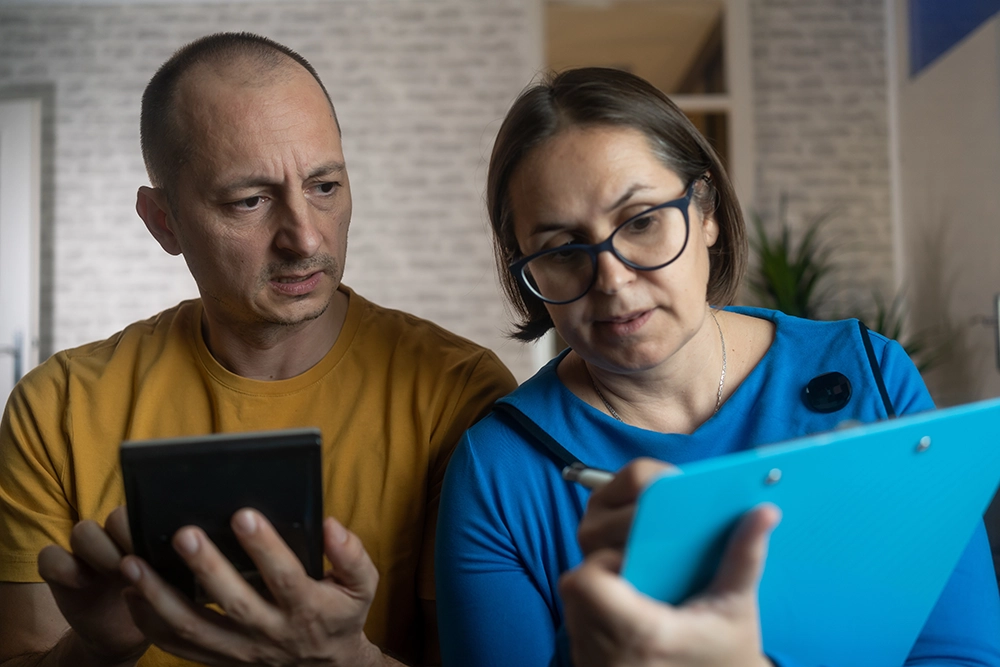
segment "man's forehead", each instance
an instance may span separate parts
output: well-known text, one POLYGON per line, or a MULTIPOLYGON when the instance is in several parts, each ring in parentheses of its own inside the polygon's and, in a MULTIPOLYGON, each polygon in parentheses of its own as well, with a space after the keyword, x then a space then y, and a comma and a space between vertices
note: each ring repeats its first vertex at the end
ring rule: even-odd
POLYGON ((187 147, 184 171, 196 180, 198 189, 233 190, 232 184, 277 182, 280 171, 287 175, 289 168, 305 180, 318 171, 332 172, 345 169, 339 130, 325 94, 309 73, 297 65, 292 68, 285 68, 276 76, 265 75, 248 82, 244 69, 229 66, 200 68, 178 87, 177 103, 174 112, 174 127, 187 147))
POLYGON ((238 99, 249 97, 254 94, 298 81, 303 93, 324 95, 320 87, 306 70, 290 59, 277 65, 259 66, 243 58, 223 62, 211 61, 194 64, 177 80, 174 107, 178 115, 187 116, 210 105, 229 104, 238 99))
POLYGON ((336 134, 339 142, 339 129, 331 107, 324 91, 307 71, 290 61, 291 65, 268 72, 252 72, 243 67, 230 66, 193 68, 178 84, 173 113, 176 128, 191 139, 208 136, 215 137, 232 129, 241 130, 245 126, 260 124, 268 119, 286 115, 289 119, 306 114, 310 120, 329 125, 336 134))

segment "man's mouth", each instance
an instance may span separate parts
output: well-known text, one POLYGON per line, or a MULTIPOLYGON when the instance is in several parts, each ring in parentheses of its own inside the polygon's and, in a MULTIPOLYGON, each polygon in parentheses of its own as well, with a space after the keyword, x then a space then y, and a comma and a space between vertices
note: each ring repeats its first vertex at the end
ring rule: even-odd
POLYGON ((319 285, 322 278, 325 275, 323 271, 316 271, 308 274, 298 275, 285 275, 275 276, 270 279, 270 283, 274 291, 284 295, 293 297, 304 296, 310 293, 319 285))
POLYGON ((308 279, 313 276, 318 272, 297 276, 279 276, 272 279, 276 282, 283 283, 292 283, 301 282, 308 279))

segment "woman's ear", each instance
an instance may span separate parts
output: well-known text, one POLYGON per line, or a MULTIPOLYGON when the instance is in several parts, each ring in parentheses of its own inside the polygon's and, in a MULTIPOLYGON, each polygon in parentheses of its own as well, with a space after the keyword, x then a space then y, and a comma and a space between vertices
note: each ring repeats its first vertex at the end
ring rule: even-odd
POLYGON ((720 233, 720 229, 714 212, 703 216, 702 227, 706 247, 712 247, 717 241, 720 233))
MULTIPOLYGON (((702 220, 702 226, 703 236, 706 247, 712 247, 717 242, 720 232, 719 224, 716 218, 716 214, 718 197, 710 172, 706 172, 698 178, 694 188, 700 190, 700 197, 708 198, 716 202, 711 211, 707 213, 703 213, 702 220)), ((698 208, 704 211, 704 207, 700 206, 698 208)))
POLYGON ((161 189, 142 186, 137 191, 136 210, 139 216, 144 222, 148 230, 166 252, 172 255, 180 255, 182 251, 178 240, 173 229, 175 222, 172 216, 165 192, 161 189))

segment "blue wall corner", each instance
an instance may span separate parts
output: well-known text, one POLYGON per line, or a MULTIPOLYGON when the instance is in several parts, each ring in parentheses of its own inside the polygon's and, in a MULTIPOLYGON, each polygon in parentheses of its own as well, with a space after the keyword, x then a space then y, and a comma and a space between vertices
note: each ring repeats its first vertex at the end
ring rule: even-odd
POLYGON ((1000 0, 909 0, 910 54, 910 77, 915 76, 1000 10, 1000 0))

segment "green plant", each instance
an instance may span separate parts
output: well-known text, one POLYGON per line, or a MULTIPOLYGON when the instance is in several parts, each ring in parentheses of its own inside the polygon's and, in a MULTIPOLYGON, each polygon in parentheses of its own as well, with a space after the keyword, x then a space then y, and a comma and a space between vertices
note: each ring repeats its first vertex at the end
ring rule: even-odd
POLYGON ((748 278, 748 286, 760 305, 781 311, 789 315, 821 320, 827 316, 860 318, 872 330, 899 342, 921 372, 936 366, 945 358, 946 346, 934 330, 907 331, 905 290, 901 290, 890 300, 877 291, 871 292, 871 305, 854 303, 845 310, 832 304, 832 296, 838 289, 835 279, 836 267, 830 247, 824 242, 821 233, 823 226, 832 216, 831 212, 818 215, 807 222, 798 243, 793 242, 791 229, 787 219, 786 197, 779 201, 777 235, 768 235, 763 218, 756 213, 752 215, 753 231, 750 241, 751 249, 756 256, 748 278))
POLYGON ((947 349, 930 330, 911 332, 906 330, 905 288, 897 292, 891 300, 887 300, 880 291, 873 291, 872 298, 874 306, 871 318, 865 322, 870 329, 899 342, 921 373, 928 370, 942 361, 947 349))
POLYGON ((791 315, 809 318, 817 318, 828 295, 825 283, 828 276, 833 272, 834 266, 829 248, 822 243, 819 234, 821 227, 831 218, 829 213, 821 214, 808 222, 798 243, 793 243, 791 230, 786 218, 786 200, 782 196, 778 212, 779 234, 773 238, 767 233, 763 219, 756 213, 752 215, 754 230, 750 240, 751 249, 756 255, 756 263, 752 265, 748 281, 749 288, 763 305, 791 315))

